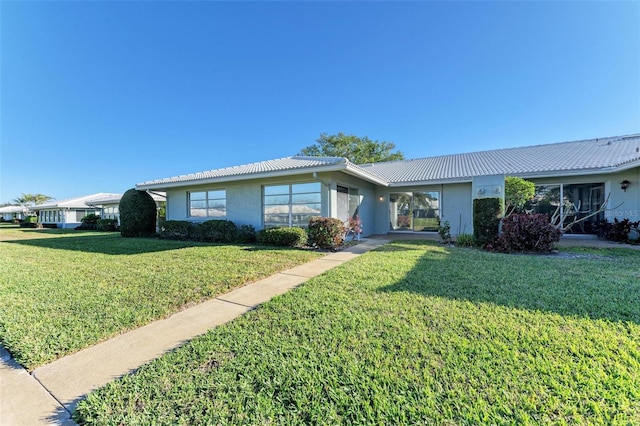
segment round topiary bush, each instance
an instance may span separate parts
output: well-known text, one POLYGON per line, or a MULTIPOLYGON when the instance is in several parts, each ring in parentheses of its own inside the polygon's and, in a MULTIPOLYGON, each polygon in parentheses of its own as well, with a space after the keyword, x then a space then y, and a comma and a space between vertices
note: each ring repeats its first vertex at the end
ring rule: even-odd
POLYGON ((152 197, 147 192, 134 189, 130 189, 124 194, 119 203, 120 221, 120 229, 122 237, 146 237, 155 235, 156 231, 156 216, 157 218, 156 204, 152 197))

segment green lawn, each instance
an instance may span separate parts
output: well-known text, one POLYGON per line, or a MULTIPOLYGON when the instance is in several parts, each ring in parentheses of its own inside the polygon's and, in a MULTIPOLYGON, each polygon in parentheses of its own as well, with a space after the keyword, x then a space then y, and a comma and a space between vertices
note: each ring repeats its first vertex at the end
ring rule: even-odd
POLYGON ((461 248, 450 248, 427 242, 402 242, 385 246, 318 277, 230 323, 217 328, 94 393, 78 405, 74 418, 82 424, 437 424, 640 424, 640 252, 624 249, 572 249, 569 257, 496 254, 461 248))
POLYGON ((126 239, 115 233, 82 232, 65 230, 43 230, 21 229, 4 225, 0 227, 0 343, 9 350, 18 362, 31 369, 120 333, 169 315, 185 307, 227 292, 231 289, 321 256, 310 251, 257 248, 246 246, 225 246, 153 239, 126 239))

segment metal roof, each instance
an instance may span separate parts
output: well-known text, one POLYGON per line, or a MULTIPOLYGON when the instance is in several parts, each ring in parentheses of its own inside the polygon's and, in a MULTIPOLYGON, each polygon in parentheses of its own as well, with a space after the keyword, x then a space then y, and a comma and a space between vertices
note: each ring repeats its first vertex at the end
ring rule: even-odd
POLYGON ((76 208, 80 209, 91 208, 88 204, 94 200, 99 200, 110 199, 117 196, 121 198, 122 194, 102 193, 98 193, 90 195, 67 199, 59 201, 52 201, 37 205, 31 206, 31 210, 38 210, 58 208, 76 208))
POLYGON ((513 148, 502 149, 391 162, 363 165, 359 166, 395 185, 416 182, 439 181, 454 181, 469 180, 475 176, 501 174, 525 177, 536 177, 586 173, 608 172, 640 165, 640 134, 627 136, 595 139, 513 148))
POLYGON ((224 168, 143 182, 135 185, 139 189, 162 188, 192 183, 197 184, 208 182, 235 180, 242 177, 249 178, 255 178, 263 176, 285 174, 292 174, 325 170, 330 169, 344 169, 355 167, 347 159, 339 157, 319 157, 294 156, 224 168))
POLYGON ((640 165, 640 134, 494 150, 361 165, 355 165, 345 158, 337 157, 317 157, 295 156, 143 182, 136 185, 137 189, 161 189, 189 184, 199 184, 315 172, 337 170, 345 172, 384 186, 397 186, 415 183, 425 183, 467 181, 476 176, 500 174, 528 177, 533 177, 610 172, 640 165))

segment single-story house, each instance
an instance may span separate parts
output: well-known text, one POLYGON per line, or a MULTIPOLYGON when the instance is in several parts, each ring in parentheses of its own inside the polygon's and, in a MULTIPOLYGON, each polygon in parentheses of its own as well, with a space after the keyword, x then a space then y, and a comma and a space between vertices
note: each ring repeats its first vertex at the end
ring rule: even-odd
POLYGON ((567 213, 568 218, 589 216, 607 202, 607 210, 591 217, 572 232, 591 233, 595 222, 605 219, 623 219, 640 220, 640 134, 448 155, 409 160, 357 165, 345 158, 296 156, 137 183, 136 189, 167 192, 167 220, 202 221, 212 219, 228 219, 239 225, 248 224, 258 229, 273 226, 305 226, 311 216, 328 216, 346 220, 358 213, 362 222, 364 235, 394 232, 435 232, 443 221, 449 221, 452 235, 472 232, 472 207, 474 198, 497 197, 504 198, 504 177, 511 176, 526 178, 536 183, 536 197, 528 207, 533 211, 546 211, 557 208, 567 213))
MULTIPOLYGON (((87 205, 94 208, 98 213, 94 213, 98 215, 103 219, 116 219, 120 224, 119 204, 123 194, 106 194, 106 196, 94 198, 86 202, 87 205)), ((163 193, 150 192, 150 194, 155 201, 158 208, 165 202, 166 198, 163 193)))
MULTIPOLYGON (((119 220, 119 204, 123 194, 115 193, 98 193, 90 195, 58 201, 53 201, 33 206, 32 209, 38 216, 39 222, 46 226, 54 226, 60 228, 74 228, 80 225, 83 217, 90 214, 94 214, 98 215, 102 218, 110 218, 119 220)), ((163 194, 153 193, 151 195, 159 206, 165 199, 163 194)))
POLYGON ((6 206, 4 207, 0 207, 0 217, 5 221, 22 220, 27 215, 29 211, 27 207, 23 206, 6 206))
POLYGON ((38 216, 38 222, 46 226, 62 228, 74 228, 80 225, 83 217, 90 214, 100 214, 100 208, 90 204, 92 201, 116 197, 119 200, 122 194, 97 193, 95 194, 58 201, 54 200, 41 204, 33 206, 32 209, 38 216))

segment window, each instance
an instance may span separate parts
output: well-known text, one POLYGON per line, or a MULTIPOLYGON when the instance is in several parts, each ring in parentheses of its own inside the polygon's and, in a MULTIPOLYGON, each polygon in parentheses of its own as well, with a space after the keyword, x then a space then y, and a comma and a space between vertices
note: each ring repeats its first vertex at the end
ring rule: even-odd
POLYGON ((189 216, 197 218, 207 218, 222 219, 226 218, 226 190, 213 190, 211 191, 193 192, 189 193, 189 216))
POLYGON ((321 215, 321 185, 317 182, 311 183, 264 186, 263 196, 264 226, 267 227, 290 226, 307 227, 310 217, 321 215))
POLYGON ((118 219, 119 213, 119 207, 117 206, 112 206, 110 207, 104 207, 103 210, 103 218, 106 219, 118 219))
POLYGON ((433 231, 437 231, 440 224, 440 195, 439 191, 431 191, 427 192, 413 192, 391 193, 389 200, 390 224, 390 230, 395 231, 412 231, 416 232, 433 231))
POLYGON ((571 233, 595 233, 597 223, 604 220, 604 212, 598 212, 604 202, 604 183, 599 183, 540 185, 536 185, 536 191, 533 199, 527 202, 524 210, 533 212, 547 214, 550 218, 555 214, 565 219, 563 225, 567 226, 574 221, 581 220, 578 224, 566 230, 571 233))

